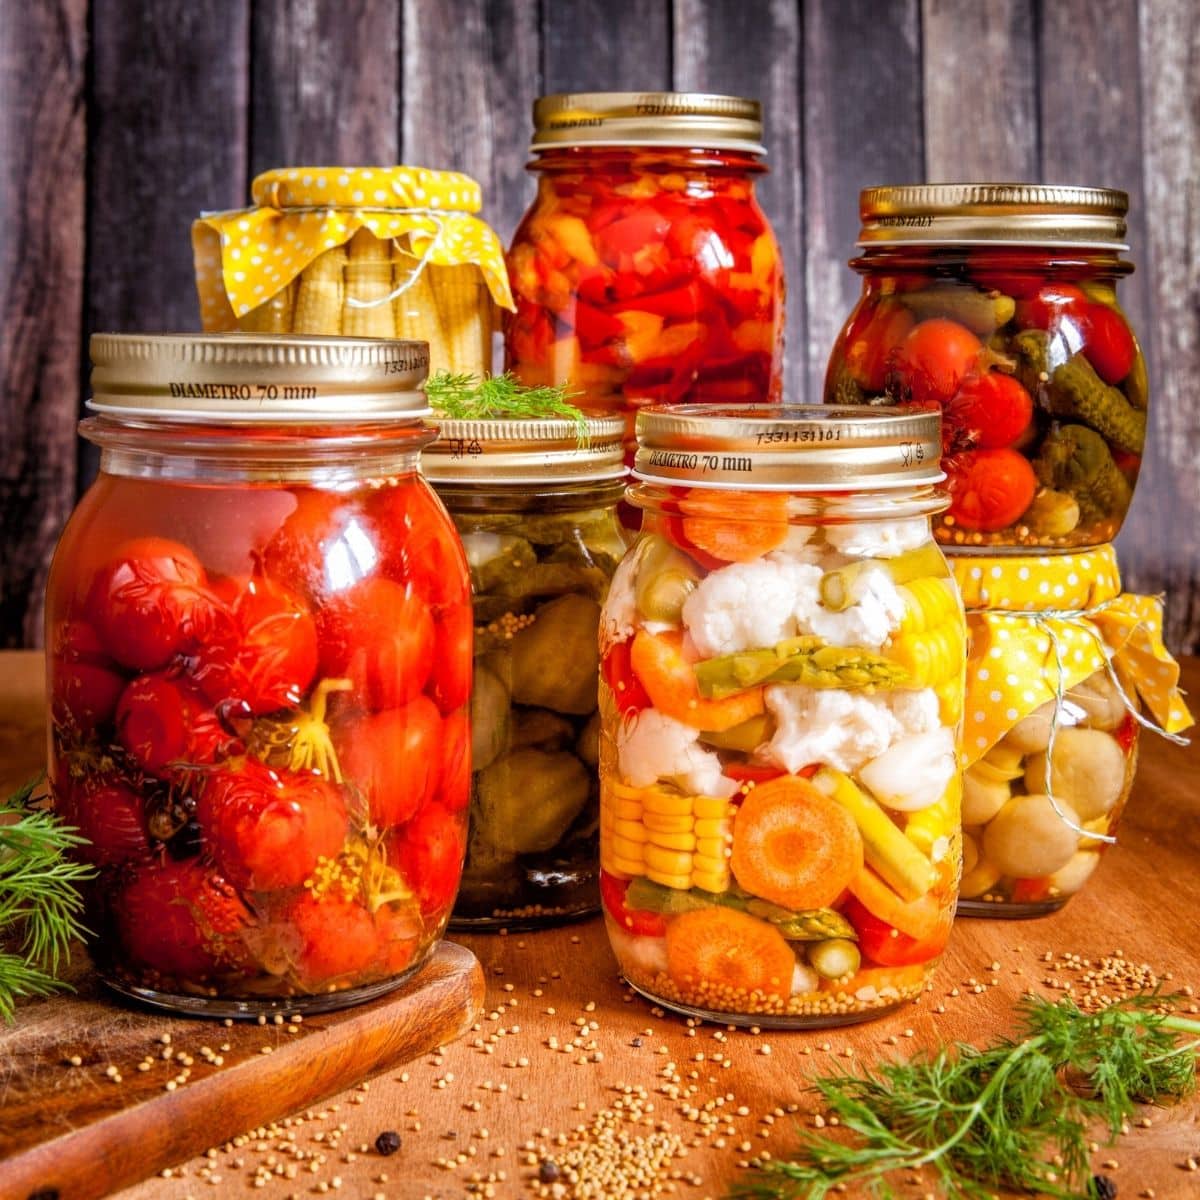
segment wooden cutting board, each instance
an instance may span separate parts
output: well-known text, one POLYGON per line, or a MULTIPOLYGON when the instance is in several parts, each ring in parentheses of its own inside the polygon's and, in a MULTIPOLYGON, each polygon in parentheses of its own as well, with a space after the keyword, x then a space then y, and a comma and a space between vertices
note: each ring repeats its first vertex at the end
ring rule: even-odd
POLYGON ((0 1200, 27 1200, 40 1195, 77 1200, 103 1196, 245 1132, 313 1105, 369 1077, 460 1037, 478 1018, 485 988, 481 968, 470 950, 444 942, 405 988, 363 1006, 276 1024, 236 1023, 152 1014, 118 1005, 85 969, 79 968, 75 993, 33 1002, 20 1008, 15 1026, 0 1026, 0 1200))

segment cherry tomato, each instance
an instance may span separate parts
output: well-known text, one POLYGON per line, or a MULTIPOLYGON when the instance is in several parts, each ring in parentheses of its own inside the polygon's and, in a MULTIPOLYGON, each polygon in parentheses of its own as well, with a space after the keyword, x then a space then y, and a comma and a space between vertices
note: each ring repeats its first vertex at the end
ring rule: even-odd
POLYGON ((117 665, 104 651, 95 629, 85 621, 65 621, 58 626, 52 641, 52 714, 57 725, 83 736, 111 718, 126 682, 117 665))
POLYGON ((470 796, 471 763, 470 759, 471 743, 470 720, 465 709, 448 715, 442 723, 441 740, 442 751, 437 789, 437 800, 453 813, 467 807, 470 796))
POLYGON ((941 953, 948 939, 953 919, 953 909, 950 905, 944 909, 937 925, 927 937, 919 940, 901 932, 872 914, 855 898, 849 897, 842 912, 858 932, 860 950, 864 958, 884 966, 902 966, 931 961, 941 953))
POLYGON ((969 256, 968 269, 972 279, 984 288, 1018 299, 1033 297, 1043 285, 1047 269, 1044 256, 1022 249, 995 247, 984 251, 974 252, 969 256))
POLYGON ((374 922, 379 945, 379 952, 376 960, 382 972, 388 975, 396 975, 407 969, 410 965, 420 944, 422 925, 420 919, 410 907, 385 903, 374 913, 374 922))
POLYGON ((298 886, 307 879, 321 858, 332 859, 340 852, 348 827, 346 808, 338 788, 320 776, 272 768, 249 758, 234 766, 208 774, 197 802, 196 816, 213 859, 227 877, 237 885, 262 891, 298 886))
POLYGON ((337 725, 335 733, 343 776, 362 790, 372 823, 382 829, 409 821, 430 800, 438 787, 443 764, 442 721, 437 708, 426 696, 418 695, 402 707, 348 717, 337 725))
POLYGON ((602 677, 612 693, 615 704, 623 717, 652 706, 650 698, 634 671, 631 662, 631 640, 610 645, 601 664, 602 677))
POLYGON ((316 625, 305 602, 278 583, 261 577, 227 582, 215 588, 230 609, 233 619, 228 636, 216 636, 198 652, 194 677, 214 705, 231 700, 244 704, 249 712, 257 716, 284 708, 297 707, 317 674, 318 654, 316 625))
POLYGON ((76 827, 87 842, 73 850, 78 857, 99 867, 114 866, 124 862, 148 857, 150 848, 141 796, 119 777, 98 774, 89 776, 74 786, 67 785, 56 799, 56 811, 65 822, 76 827))
POLYGON ((1010 447, 1020 440, 1032 421, 1034 405, 1030 393, 1015 377, 996 371, 990 371, 984 374, 968 376, 945 409, 943 423, 943 442, 957 449, 975 447, 990 449, 1010 447))
POLYGON ((901 345, 914 326, 914 318, 910 310, 898 300, 885 298, 874 307, 869 318, 861 329, 851 331, 845 346, 845 364, 852 378, 868 392, 883 392, 894 360, 901 345))
POLYGON ((192 651, 204 641, 219 618, 221 605, 206 586, 206 575, 197 557, 179 542, 149 537, 131 540, 118 547, 93 580, 88 593, 87 610, 103 647, 122 665, 140 671, 153 671, 167 666, 176 656, 192 651))
POLYGON ((296 507, 267 542, 260 555, 262 571, 273 581, 313 604, 336 591, 345 589, 375 572, 378 559, 378 532, 357 513, 354 505, 343 494, 310 488, 295 488, 296 507))
POLYGON ((1090 305, 1086 294, 1076 285, 1065 283, 1052 283, 1041 287, 1031 296, 1018 300, 1015 313, 1016 322, 1022 329, 1033 328, 1048 331, 1067 321, 1082 329, 1085 325, 1090 305))
POLYGON ((241 751, 242 747, 237 737, 226 729, 202 693, 185 677, 176 677, 160 672, 137 677, 123 690, 116 709, 115 723, 118 741, 143 771, 158 778, 167 778, 175 769, 190 764, 210 764, 241 751))
POLYGON ((1131 713, 1127 713, 1120 726, 1115 730, 1113 735, 1126 756, 1130 754, 1137 742, 1139 734, 1139 725, 1131 713))
POLYGON ((252 960, 242 937, 252 924, 251 914, 230 884, 196 859, 179 862, 168 861, 139 868, 130 883, 115 898, 114 913, 118 934, 129 960, 136 965, 170 976, 193 980, 220 970, 247 968, 252 960))
POLYGON ((345 898, 335 889, 317 897, 307 890, 287 907, 282 914, 282 926, 289 942, 298 935, 300 945, 295 969, 301 984, 310 990, 338 979, 351 979, 363 972, 378 955, 379 937, 375 922, 363 906, 345 898))
POLYGON ((944 404, 952 398, 966 378, 977 366, 983 347, 976 335, 955 321, 939 316, 921 322, 910 331, 895 352, 893 359, 893 373, 904 399, 920 404, 944 404))
POLYGON ((415 818, 396 833, 394 859, 406 881, 417 895, 422 914, 428 917, 441 913, 450 907, 458 888, 466 848, 464 822, 461 815, 453 814, 437 802, 426 805, 415 818))
POLYGON ((992 532, 1009 527, 1028 509, 1037 488, 1037 480, 1031 465, 1019 452, 1009 449, 981 449, 961 453, 946 459, 947 485, 951 498, 949 514, 962 529, 992 532))
POLYGON ((658 937, 665 936, 666 922, 662 914, 627 907, 625 901, 630 881, 620 879, 601 868, 599 880, 601 898, 604 909, 623 931, 635 936, 658 937))
POLYGON ((1120 314, 1109 306, 1099 302, 1093 302, 1087 308, 1083 352, 1099 376, 1108 384, 1116 385, 1126 378, 1133 366, 1136 354, 1136 344, 1129 328, 1120 314))
POLYGON ((443 714, 449 714, 462 707, 470 697, 473 665, 474 623, 473 612, 468 604, 445 607, 434 623, 436 646, 428 690, 443 714))
POLYGON ((1011 892, 1011 901, 1015 903, 1038 903, 1049 899, 1052 880, 1048 876, 1018 879, 1014 880, 1011 892))
POLYGON ((409 587, 375 576, 333 596, 317 613, 321 674, 325 677, 349 677, 360 704, 375 710, 401 706, 423 691, 433 666, 435 639, 434 623, 427 604, 409 587))

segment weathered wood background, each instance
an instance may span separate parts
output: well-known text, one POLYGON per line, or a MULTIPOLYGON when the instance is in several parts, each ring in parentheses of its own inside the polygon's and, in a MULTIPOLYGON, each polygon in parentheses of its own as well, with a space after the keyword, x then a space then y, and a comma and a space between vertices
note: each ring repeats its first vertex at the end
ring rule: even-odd
POLYGON ((865 184, 922 180, 1040 180, 1116 186, 1130 192, 1133 275, 1124 301, 1146 344, 1154 387, 1151 446, 1133 509, 1119 543, 1128 586, 1167 594, 1169 640, 1176 651, 1200 648, 1200 13, 1194 0, 470 0, 0 0, 0 516, 0 645, 39 643, 41 596, 53 543, 95 465, 74 436, 86 374, 86 337, 93 330, 172 330, 198 327, 188 231, 197 212, 245 204, 254 172, 284 164, 407 162, 465 170, 482 181, 490 219, 507 239, 533 190, 524 169, 532 99, 545 90, 679 88, 756 95, 765 103, 771 171, 762 192, 788 259, 788 395, 815 399, 829 347, 857 292, 858 280, 846 267, 857 229, 857 192, 865 184))

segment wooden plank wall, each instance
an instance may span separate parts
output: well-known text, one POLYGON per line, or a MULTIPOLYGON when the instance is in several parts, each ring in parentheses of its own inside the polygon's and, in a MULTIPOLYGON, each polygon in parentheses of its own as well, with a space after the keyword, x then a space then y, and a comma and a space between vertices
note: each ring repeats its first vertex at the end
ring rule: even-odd
POLYGON ((252 174, 274 164, 410 161, 465 170, 483 181, 490 219, 507 239, 533 191, 524 168, 531 101, 540 92, 570 89, 699 89, 757 95, 765 102, 771 171, 761 190, 786 252, 789 284, 787 392, 795 401, 816 399, 828 350, 859 286, 844 262, 853 253, 859 187, 885 181, 1003 179, 1092 183, 1125 188, 1132 199, 1131 241, 1138 272, 1126 285, 1126 305, 1146 344, 1155 389, 1149 459, 1120 546, 1128 586, 1168 594, 1168 637, 1175 650, 1200 649, 1200 179, 1200 6, 1193 0, 429 0, 56 0, 0 0, 0 374, 5 435, 0 450, 0 645, 38 644, 42 590, 55 537, 96 463, 75 437, 90 330, 183 330, 197 325, 187 227, 198 211, 245 203, 252 174))

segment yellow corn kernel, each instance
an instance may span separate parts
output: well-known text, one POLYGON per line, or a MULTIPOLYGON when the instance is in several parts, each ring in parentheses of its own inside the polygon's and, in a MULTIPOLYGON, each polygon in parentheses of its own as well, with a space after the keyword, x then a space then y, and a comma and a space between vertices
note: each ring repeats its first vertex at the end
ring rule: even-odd
POLYGON ((691 854, 683 851, 669 850, 647 843, 644 848, 644 857, 648 870, 652 868, 660 873, 681 876, 690 875, 692 860, 691 854))
POLYGON ((728 857, 730 850, 730 843, 728 839, 721 837, 697 837, 696 848, 697 859, 702 856, 719 861, 728 857))
POLYGON ((965 651, 963 634, 960 622, 954 619, 927 631, 903 634, 895 640, 887 650, 887 656, 907 671, 910 686, 921 688, 933 686, 957 677, 961 673, 965 651))
POLYGON ((713 874, 720 874, 728 871, 728 859, 723 856, 709 856, 696 853, 693 858, 693 870, 698 873, 713 874))
POLYGON ((731 882, 731 874, 727 869, 720 872, 701 871, 698 866, 693 872, 692 879, 692 886, 707 891, 717 893, 724 891, 728 888, 731 882))
POLYGON ((631 841, 639 843, 645 842, 648 838, 647 828, 643 823, 626 819, 616 819, 611 828, 614 833, 631 841))
POLYGON ((648 789, 641 794, 645 815, 678 816, 691 816, 693 809, 693 797, 671 793, 656 789, 648 789))
POLYGON ((647 843, 627 838, 619 834, 614 834, 611 839, 613 854, 617 857, 628 862, 643 862, 647 843))
POLYGON ((344 273, 347 257, 345 247, 339 246, 323 252, 300 273, 293 319, 293 329, 297 334, 340 335, 344 281, 344 273))
POLYGON ((732 810, 731 802, 725 798, 702 796, 696 796, 693 805, 695 814, 698 819, 714 819, 728 817, 732 810))
POLYGON ((697 840, 694 834, 689 831, 679 832, 663 832, 653 831, 647 844, 670 850, 683 851, 691 853, 695 850, 697 840))
POLYGON ((395 322, 389 297, 393 287, 390 242, 377 239, 369 229, 362 228, 353 235, 348 247, 342 317, 342 335, 346 336, 391 338, 395 336, 395 322))
POLYGON ((678 874, 660 871, 654 868, 647 867, 644 872, 645 876, 651 880, 663 886, 678 890, 689 890, 692 885, 691 874, 678 874))
POLYGON ((614 855, 610 861, 612 865, 605 868, 612 874, 627 877, 648 873, 643 862, 639 860, 630 860, 614 855))
POLYGON ((619 798, 612 800, 611 805, 606 805, 606 810, 611 811, 616 819, 627 819, 641 823, 643 812, 643 807, 640 802, 619 798))
POLYGON ((687 832, 691 832, 694 827, 694 820, 690 814, 685 816, 663 816, 658 814, 647 812, 642 820, 646 829, 656 833, 670 834, 687 832))
POLYGON ((452 372, 483 376, 490 373, 491 361, 492 309, 491 300, 479 268, 470 263, 448 266, 430 266, 425 269, 433 274, 431 281, 436 299, 441 329, 449 352, 452 372))
POLYGON ((294 279, 288 286, 280 290, 262 304, 239 318, 238 325, 241 330, 248 332, 275 333, 287 333, 292 331, 292 326, 297 288, 297 284, 294 279))
POLYGON ((943 725, 956 726, 962 716, 964 699, 963 692, 963 683, 961 677, 957 677, 938 685, 934 690, 939 702, 939 719, 943 725))
POLYGON ((958 605, 956 594, 948 580, 934 577, 924 577, 899 585, 898 589, 905 601, 905 611, 900 624, 900 633, 922 632, 935 628, 955 617, 958 605))
POLYGON ((639 787, 623 783, 619 778, 609 776, 604 779, 604 787, 614 795, 623 799, 636 801, 640 806, 644 796, 648 789, 644 787, 639 787))
POLYGON ((697 838, 725 838, 731 834, 731 826, 727 819, 706 818, 695 820, 694 829, 697 838))
POLYGON ((961 809, 961 777, 955 775, 938 801, 909 815, 905 825, 904 831, 909 840, 925 853, 927 857, 931 857, 935 843, 941 838, 947 838, 958 829, 961 809))

